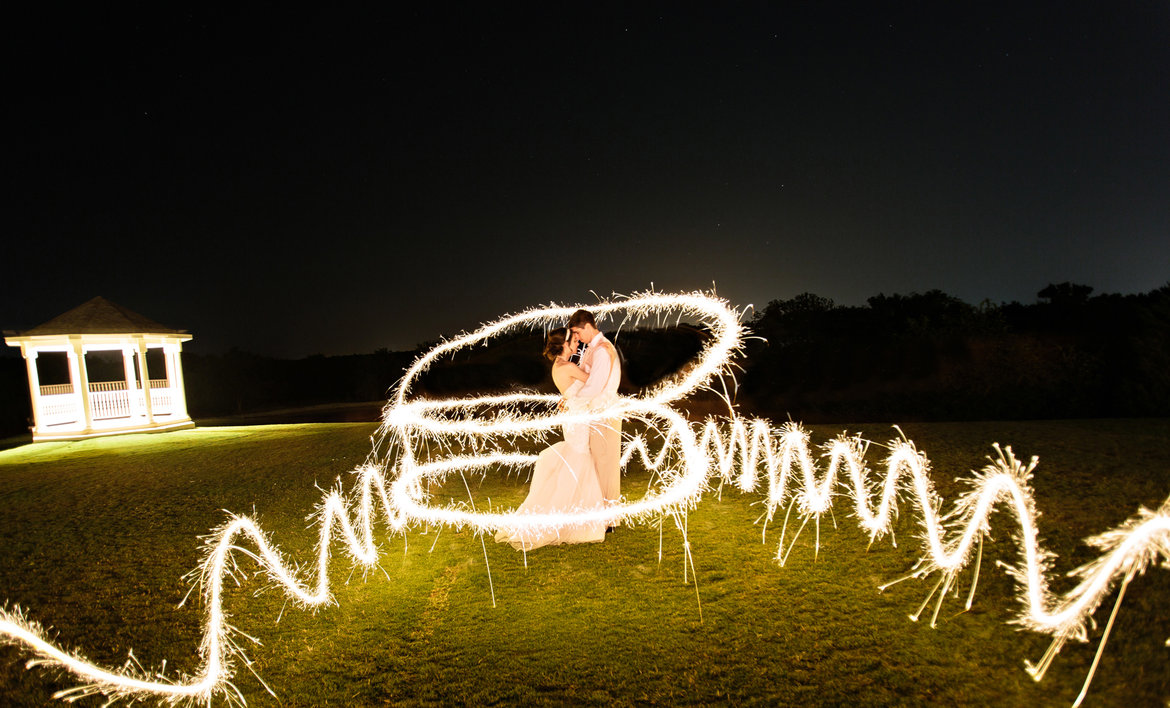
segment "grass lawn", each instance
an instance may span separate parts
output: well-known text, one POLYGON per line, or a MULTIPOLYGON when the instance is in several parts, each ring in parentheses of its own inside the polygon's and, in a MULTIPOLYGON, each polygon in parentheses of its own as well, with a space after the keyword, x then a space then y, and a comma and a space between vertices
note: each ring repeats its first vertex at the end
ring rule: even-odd
MULTIPOLYGON (((1068 644, 1040 685, 1028 678, 1022 661, 1041 657, 1048 638, 1012 627, 1016 586, 993 561, 1016 562, 1012 515, 995 514, 974 608, 960 614, 971 574, 964 574, 959 597, 944 604, 937 629, 907 620, 934 583, 907 581, 878 594, 876 586, 905 574, 918 556, 917 513, 904 503, 894 546, 887 539, 869 548, 843 497, 821 527, 819 557, 814 557, 812 528, 805 529, 785 568, 775 562, 779 518, 761 544, 761 495, 727 491, 709 494, 688 517, 699 588, 684 584, 680 534, 667 525, 659 563, 659 532, 651 527, 620 528, 602 544, 541 549, 524 558, 507 546, 487 542, 495 607, 480 539, 466 531, 424 529, 385 539, 382 571, 355 574, 342 553, 335 554, 332 575, 337 605, 313 613, 286 606, 283 593, 247 576, 226 600, 233 625, 263 643, 249 648, 255 671, 278 693, 274 700, 244 667, 234 678, 250 705, 310 706, 462 703, 980 705, 1070 705, 1079 691, 1097 645, 1068 644)), ((307 517, 325 489, 366 457, 373 423, 204 428, 161 434, 33 445, 0 451, 0 599, 27 609, 31 618, 53 628, 60 642, 111 668, 125 663, 129 650, 147 668, 166 664, 168 673, 196 670, 202 613, 197 602, 175 609, 189 589, 182 576, 199 564, 200 537, 235 512, 253 513, 287 555, 311 563, 315 531, 307 517)), ((1058 591, 1071 586, 1063 574, 1097 555, 1080 540, 1124 521, 1141 505, 1157 507, 1170 493, 1170 420, 907 424, 905 432, 931 459, 939 492, 951 500, 959 489, 953 479, 983 465, 995 440, 1042 459, 1034 479, 1042 543, 1059 556, 1051 585, 1058 591)), ((1170 698, 1170 575, 1157 567, 1131 584, 1089 696, 1090 705, 1154 705, 1170 698)), ((43 706, 72 680, 43 670, 25 670, 21 651, 0 647, 0 703, 43 706)), ((515 505, 526 493, 522 479, 470 479, 476 501, 515 505)), ((809 426, 817 443, 847 429, 882 443, 895 436, 889 425, 809 426)), ((627 493, 646 486, 645 473, 631 470, 624 483, 627 493)), ((878 449, 871 452, 871 467, 881 469, 878 449)), ((1102 626, 1112 599, 1097 612, 1102 626)))

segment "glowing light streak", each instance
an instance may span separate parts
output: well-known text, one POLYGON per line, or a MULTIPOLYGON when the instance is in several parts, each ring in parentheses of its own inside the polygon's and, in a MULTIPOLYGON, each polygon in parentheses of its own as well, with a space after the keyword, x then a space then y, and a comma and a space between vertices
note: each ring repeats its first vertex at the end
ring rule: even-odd
MULTIPOLYGON (((86 683, 56 695, 69 700, 99 692, 117 698, 207 702, 216 695, 241 704, 244 699, 231 682, 237 663, 249 664, 223 611, 224 578, 238 579, 237 553, 251 559, 297 604, 308 609, 332 603, 328 577, 332 548, 337 541, 356 566, 375 568, 381 554, 373 531, 379 515, 392 532, 403 532, 413 524, 468 527, 481 534, 504 530, 520 536, 587 523, 658 522, 671 518, 684 537, 684 574, 694 572, 685 516, 714 479, 751 493, 766 478, 766 523, 788 503, 776 556, 782 566, 795 546, 795 537, 785 551, 785 535, 794 508, 804 525, 827 514, 842 485, 852 498, 852 512, 872 542, 891 532, 902 500, 910 499, 918 513, 924 554, 908 578, 941 577, 911 619, 917 620, 937 592, 932 626, 947 592, 975 553, 975 571, 966 607, 971 607, 991 511, 1002 503, 1015 514, 1021 567, 1005 566, 1019 582, 1023 609, 1017 623, 1055 637, 1047 653, 1028 671, 1038 681, 1067 639, 1087 640, 1086 623, 1120 579, 1121 588, 1097 655, 1102 651, 1127 584, 1154 561, 1170 562, 1170 499, 1156 512, 1143 509, 1121 526, 1088 540, 1104 554, 1073 572, 1082 582, 1062 597, 1049 592, 1046 579, 1053 557, 1038 544, 1035 506, 1029 484, 1036 459, 1024 466, 1006 447, 968 482, 970 489, 942 516, 943 502, 932 486, 929 461, 905 439, 889 444, 884 477, 873 480, 864 460, 872 442, 844 435, 822 447, 825 472, 820 471, 806 432, 792 423, 775 429, 767 421, 730 418, 693 426, 668 405, 725 374, 744 337, 738 316, 721 300, 699 293, 672 295, 651 293, 592 306, 599 319, 624 314, 623 324, 667 312, 701 321, 712 334, 696 364, 637 398, 621 398, 613 408, 597 412, 557 411, 558 397, 526 394, 434 401, 407 398, 420 375, 442 357, 511 331, 561 325, 577 307, 550 306, 507 317, 433 348, 413 363, 385 410, 373 454, 354 471, 354 484, 348 496, 340 485, 326 493, 314 513, 318 535, 315 558, 307 568, 288 562, 253 519, 236 515, 206 538, 205 561, 194 574, 206 607, 199 668, 194 676, 168 678, 132 664, 120 671, 104 669, 54 645, 18 608, 0 608, 0 635, 37 656, 27 663, 57 665, 86 683), (529 467, 536 456, 508 451, 516 438, 541 439, 567 424, 595 425, 616 416, 645 423, 648 432, 628 440, 620 463, 627 466, 635 456, 661 483, 639 499, 604 507, 543 514, 480 511, 472 504, 430 505, 427 486, 452 474, 529 467)), ((1095 658, 1078 702, 1082 699, 1098 663, 1095 658)))
POLYGON ((509 316, 433 348, 411 365, 384 412, 380 433, 401 451, 389 496, 390 506, 401 514, 398 524, 411 520, 471 528, 480 533, 503 531, 521 539, 571 525, 598 523, 614 525, 683 510, 697 502, 706 486, 708 464, 689 423, 667 405, 707 385, 726 369, 744 337, 739 315, 718 299, 699 293, 668 295, 651 293, 590 307, 599 321, 622 315, 622 323, 637 322, 652 314, 675 313, 678 318, 697 318, 712 335, 696 362, 682 375, 666 381, 638 398, 622 398, 604 411, 557 410, 558 396, 523 394, 440 401, 412 401, 407 398, 420 376, 439 359, 513 331, 551 328, 565 323, 577 307, 547 307, 509 316), (608 419, 644 420, 651 427, 665 426, 674 468, 659 471, 666 487, 641 499, 610 506, 552 514, 503 514, 427 504, 423 481, 440 481, 449 472, 479 469, 501 461, 499 447, 517 436, 541 437, 566 425, 604 425, 608 419), (455 438, 480 454, 443 460, 423 451, 455 438), (519 412, 522 406, 550 411, 545 415, 519 412))
MULTIPOLYGON (((1047 576, 1055 556, 1040 547, 1036 519, 1038 515, 1029 483, 1039 459, 1033 457, 1026 466, 1016 458, 1010 447, 994 446, 998 456, 966 482, 970 489, 958 498, 950 512, 941 516, 942 501, 931 483, 929 461, 907 440, 891 442, 885 464, 886 474, 877 486, 868 479, 864 454, 870 443, 859 438, 841 437, 825 446, 828 468, 819 478, 806 432, 791 423, 776 431, 758 421, 735 420, 725 427, 708 420, 701 442, 710 452, 723 481, 732 481, 732 472, 738 467, 737 485, 744 491, 754 491, 760 466, 768 478, 767 518, 790 497, 802 516, 816 518, 830 510, 839 470, 847 467, 854 514, 873 541, 890 531, 898 512, 899 495, 909 495, 919 514, 924 554, 910 577, 921 579, 938 572, 939 579, 911 619, 917 621, 936 591, 939 596, 929 623, 934 626, 945 595, 970 562, 973 549, 981 560, 983 537, 990 532, 989 517, 997 504, 1004 503, 1013 513, 1020 527, 1014 535, 1023 563, 1019 568, 1000 562, 1022 587, 1020 600, 1025 608, 1015 622, 1033 630, 1054 636, 1053 643, 1039 662, 1026 664, 1029 674, 1039 682, 1066 640, 1088 641, 1087 623, 1121 577, 1122 589, 1077 704, 1084 698, 1128 582, 1160 558, 1163 564, 1170 563, 1170 498, 1155 513, 1142 507, 1127 523, 1086 541, 1106 553, 1069 574, 1082 581, 1062 597, 1049 592, 1047 576), (872 492, 880 491, 880 502, 872 504, 872 492), (794 465, 800 468, 802 476, 793 474, 794 465)), ((980 565, 977 560, 966 610, 971 608, 980 565)), ((776 557, 783 564, 787 560, 782 538, 776 557)))

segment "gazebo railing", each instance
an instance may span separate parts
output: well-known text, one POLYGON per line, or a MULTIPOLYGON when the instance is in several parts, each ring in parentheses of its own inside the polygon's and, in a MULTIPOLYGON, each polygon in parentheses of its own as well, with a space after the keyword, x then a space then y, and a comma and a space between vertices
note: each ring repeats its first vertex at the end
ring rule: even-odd
MULTIPOLYGON (((99 421, 145 415, 145 399, 143 390, 137 386, 133 391, 128 390, 126 381, 91 382, 88 386, 92 420, 99 421), (131 406, 132 399, 135 405, 131 406)), ((50 426, 77 422, 83 418, 80 397, 75 395, 72 383, 41 386, 40 410, 44 425, 50 426)), ((174 393, 167 379, 150 379, 152 413, 157 416, 174 414, 174 393)))
POLYGON ((170 414, 174 412, 173 401, 173 389, 168 386, 166 380, 162 380, 156 383, 153 379, 151 382, 151 400, 152 410, 156 415, 165 414, 170 414))
POLYGON ((93 421, 108 419, 128 417, 131 415, 130 402, 125 381, 114 381, 110 382, 90 382, 89 387, 90 393, 89 397, 93 421))
MULTIPOLYGON (((41 425, 47 426, 58 425, 77 422, 81 417, 81 407, 76 396, 72 395, 72 387, 68 385, 63 385, 68 387, 68 392, 49 395, 42 394, 40 401, 40 417, 41 425)), ((62 386, 55 386, 51 388, 59 388, 62 386)))
POLYGON ((118 381, 92 382, 89 383, 89 391, 93 393, 117 391, 123 391, 127 389, 126 380, 116 380, 118 381))

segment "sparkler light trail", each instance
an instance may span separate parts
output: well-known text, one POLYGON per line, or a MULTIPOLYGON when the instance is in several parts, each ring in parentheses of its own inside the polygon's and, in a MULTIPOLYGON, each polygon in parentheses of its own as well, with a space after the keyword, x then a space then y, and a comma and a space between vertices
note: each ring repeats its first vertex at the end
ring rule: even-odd
POLYGON ((289 561, 253 519, 237 515, 207 537, 204 563, 191 575, 200 588, 205 611, 200 667, 194 676, 168 677, 132 666, 121 670, 105 669, 57 646, 19 607, 0 607, 0 639, 22 646, 36 657, 27 663, 59 666, 83 683, 55 695, 67 700, 98 693, 117 699, 155 698, 165 702, 207 702, 217 696, 242 705, 243 697, 231 682, 238 663, 248 663, 223 610, 224 579, 239 575, 238 555, 255 561, 272 582, 300 607, 310 608, 332 603, 328 574, 335 543, 360 567, 373 568, 381 556, 374 527, 380 520, 396 534, 420 523, 470 528, 482 535, 504 530, 518 537, 589 523, 635 523, 671 516, 685 534, 685 515, 713 482, 751 493, 766 483, 766 521, 787 505, 776 557, 783 566, 797 539, 784 543, 794 509, 803 529, 811 519, 818 525, 845 487, 855 517, 873 542, 891 531, 901 503, 911 503, 919 519, 923 556, 907 578, 940 577, 911 619, 917 620, 937 593, 930 624, 935 624, 944 596, 974 559, 968 609, 973 601, 991 511, 1001 504, 1013 513, 1020 566, 1007 568, 1018 581, 1022 606, 1017 623, 1054 637, 1048 652, 1027 671, 1039 681, 1067 639, 1088 640, 1087 623, 1114 587, 1121 583, 1113 611, 1077 703, 1084 698, 1128 583, 1152 563, 1170 564, 1170 499, 1156 511, 1142 509, 1126 523, 1089 540, 1103 555, 1073 572, 1081 583, 1060 597, 1048 591, 1047 577, 1054 557, 1039 545, 1030 479, 1037 459, 1023 465, 1009 448, 996 447, 997 457, 967 480, 968 488, 946 514, 931 481, 929 461, 907 439, 889 444, 884 476, 875 477, 865 464, 870 441, 842 435, 815 454, 806 431, 791 423, 776 429, 766 420, 729 417, 692 425, 669 404, 718 380, 729 371, 744 335, 739 316, 723 301, 703 293, 647 294, 591 306, 598 320, 633 326, 651 316, 696 319, 711 335, 695 364, 636 398, 621 398, 614 408, 589 414, 556 410, 558 397, 525 393, 454 400, 429 400, 410 396, 419 376, 440 358, 511 331, 539 329, 562 324, 577 307, 548 306, 508 317, 432 348, 411 366, 388 404, 370 456, 355 471, 349 491, 340 483, 325 494, 314 515, 318 536, 315 557, 307 570, 289 561), (516 439, 541 439, 567 422, 588 424, 618 416, 643 422, 647 431, 628 440, 621 459, 623 468, 634 459, 654 473, 657 482, 644 497, 604 507, 535 514, 481 510, 470 504, 432 505, 427 485, 453 475, 527 467, 536 457, 511 451, 516 439), (822 472, 816 458, 827 460, 822 472))
POLYGON ((599 304, 590 308, 600 322, 623 315, 617 326, 640 322, 650 316, 698 319, 711 336, 697 360, 680 376, 667 380, 638 397, 624 397, 603 412, 557 411, 558 396, 522 394, 471 399, 432 401, 407 399, 418 378, 439 358, 515 330, 545 329, 564 324, 578 307, 547 307, 508 317, 432 349, 410 367, 385 410, 380 434, 400 453, 387 505, 400 515, 390 522, 399 529, 410 520, 470 527, 481 533, 503 530, 518 538, 572 524, 632 522, 685 510, 698 501, 706 485, 709 465, 689 423, 668 405, 713 382, 728 367, 744 336, 740 316, 720 300, 701 294, 651 294, 599 304), (507 514, 474 511, 455 506, 439 508, 426 504, 422 481, 440 480, 453 471, 470 471, 497 464, 532 465, 537 456, 516 456, 499 449, 517 436, 540 437, 571 423, 599 425, 614 417, 642 420, 652 429, 664 429, 671 444, 663 447, 666 455, 657 467, 664 486, 640 500, 569 513, 507 514), (469 457, 436 458, 433 450, 455 438, 479 453, 469 457))

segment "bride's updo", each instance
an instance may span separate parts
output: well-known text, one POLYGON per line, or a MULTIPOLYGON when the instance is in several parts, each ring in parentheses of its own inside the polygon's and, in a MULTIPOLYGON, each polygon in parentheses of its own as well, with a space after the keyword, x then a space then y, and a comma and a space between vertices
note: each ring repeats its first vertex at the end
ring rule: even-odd
POLYGON ((549 332, 544 349, 544 356, 551 361, 555 361, 557 357, 561 355, 567 338, 567 328, 559 328, 549 332))

